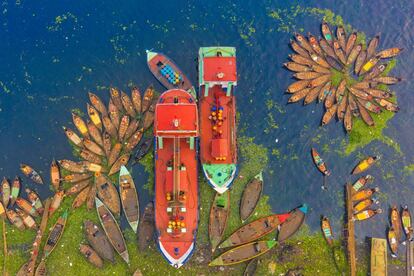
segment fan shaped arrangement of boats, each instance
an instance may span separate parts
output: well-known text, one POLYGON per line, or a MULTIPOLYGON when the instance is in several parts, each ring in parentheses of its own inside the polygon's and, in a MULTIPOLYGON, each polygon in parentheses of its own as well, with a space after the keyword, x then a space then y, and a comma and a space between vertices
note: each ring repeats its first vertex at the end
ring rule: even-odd
POLYGON ((303 98, 305 106, 317 100, 324 103, 325 110, 321 124, 326 125, 336 116, 344 125, 347 132, 351 132, 353 125, 353 117, 359 117, 369 126, 375 125, 372 113, 379 114, 384 109, 395 113, 400 109, 395 103, 393 94, 387 86, 401 82, 402 78, 387 75, 393 66, 391 60, 401 53, 402 49, 396 47, 378 51, 377 49, 380 38, 378 34, 366 44, 362 37, 355 31, 347 34, 344 27, 339 26, 336 31, 336 37, 326 22, 322 22, 322 38, 318 40, 314 35, 310 34, 306 37, 298 33, 294 34, 296 39, 291 41, 291 46, 295 53, 289 56, 291 60, 283 65, 289 70, 295 72, 293 76, 298 80, 287 87, 287 93, 292 94, 288 101, 289 103, 300 102, 303 98))

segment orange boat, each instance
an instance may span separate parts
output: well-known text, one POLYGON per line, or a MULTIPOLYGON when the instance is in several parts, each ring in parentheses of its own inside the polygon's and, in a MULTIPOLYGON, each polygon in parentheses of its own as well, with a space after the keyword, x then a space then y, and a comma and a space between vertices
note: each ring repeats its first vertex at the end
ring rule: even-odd
POLYGON ((193 97, 184 90, 174 89, 165 92, 161 95, 156 106, 154 126, 155 144, 155 222, 158 248, 169 263, 176 268, 181 267, 190 257, 194 251, 198 220, 198 202, 197 157, 196 140, 198 136, 198 117, 197 106, 193 97))
POLYGON ((234 89, 237 84, 236 57, 236 49, 232 47, 202 47, 199 51, 199 97, 200 119, 200 160, 204 174, 211 186, 220 194, 225 192, 231 185, 236 175, 237 169, 236 121, 235 119, 236 111, 236 105, 234 93, 234 89))

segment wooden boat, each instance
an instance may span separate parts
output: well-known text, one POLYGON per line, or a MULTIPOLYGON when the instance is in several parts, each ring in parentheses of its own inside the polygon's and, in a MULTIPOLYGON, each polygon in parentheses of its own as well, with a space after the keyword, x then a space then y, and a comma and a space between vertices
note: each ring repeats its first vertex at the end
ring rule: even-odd
POLYGON ((25 164, 20 164, 20 168, 22 172, 25 176, 29 178, 33 181, 38 184, 43 184, 43 181, 39 174, 31 167, 25 164))
MULTIPOLYGON (((351 53, 348 58, 348 59, 345 56, 345 54, 340 45, 338 41, 334 41, 333 43, 333 47, 335 55, 337 56, 342 64, 348 64, 348 61, 349 57, 351 57, 351 53)), ((352 54, 352 51, 351 52, 352 54)))
POLYGON ((108 166, 112 166, 114 162, 118 159, 122 149, 122 144, 120 143, 115 143, 112 148, 109 155, 107 160, 108 166))
POLYGON ((113 103, 112 99, 110 99, 108 107, 109 116, 110 120, 115 128, 118 129, 119 129, 120 119, 120 112, 116 105, 113 103))
POLYGON ((7 209, 6 212, 7 218, 9 219, 10 223, 14 225, 14 226, 20 230, 24 230, 25 228, 24 222, 23 221, 19 215, 13 210, 9 209, 7 209))
POLYGON ((312 53, 314 52, 312 47, 308 41, 304 36, 299 33, 295 33, 294 35, 296 39, 296 40, 302 48, 304 48, 308 53, 312 53))
POLYGON ((102 157, 86 149, 82 149, 79 153, 79 156, 83 159, 90 162, 98 164, 102 164, 102 157))
POLYGON ((322 66, 318 65, 314 65, 310 66, 310 67, 313 71, 325 74, 330 74, 331 72, 330 70, 322 66))
POLYGON ((44 210, 42 202, 37 194, 32 190, 28 188, 25 189, 25 190, 27 194, 28 199, 31 204, 36 210, 38 214, 42 215, 44 210))
POLYGON ((197 105, 191 95, 185 91, 176 89, 164 92, 160 97, 156 106, 154 129, 154 134, 156 141, 154 156, 158 156, 155 160, 155 219, 158 248, 167 261, 176 268, 181 267, 190 257, 194 249, 198 222, 198 197, 197 158, 196 139, 198 135, 198 118, 197 105))
POLYGON ((7 215, 6 214, 6 209, 1 201, 0 202, 0 217, 4 219, 5 219, 7 215))
POLYGON ((90 135, 93 140, 94 141, 101 147, 103 147, 103 140, 101 135, 101 131, 90 121, 87 121, 87 125, 88 131, 90 135))
POLYGON ((7 178, 5 177, 4 176, 1 184, 1 188, 2 202, 5 208, 7 208, 8 205, 10 200, 11 187, 9 182, 7 178))
POLYGON ((95 174, 95 183, 97 191, 97 194, 100 200, 102 200, 112 213, 118 216, 120 215, 120 207, 121 209, 119 196, 117 190, 110 180, 105 176, 101 174, 97 174, 96 176, 95 174))
POLYGON ((80 192, 84 189, 89 186, 90 182, 90 179, 88 179, 83 181, 82 181, 75 184, 65 191, 65 195, 68 196, 70 196, 76 194, 80 192))
POLYGON ((391 58, 396 56, 400 54, 403 49, 404 48, 400 48, 396 47, 395 48, 391 48, 380 51, 380 52, 376 55, 383 59, 387 58, 391 58))
POLYGON ((72 119, 74 124, 76 128, 81 134, 84 137, 89 137, 89 133, 85 122, 82 118, 74 113, 72 113, 72 119))
POLYGON ((57 191, 53 197, 49 210, 49 217, 51 217, 55 211, 59 208, 62 202, 65 195, 64 191, 62 189, 61 191, 57 191))
POLYGON ((130 119, 131 118, 127 115, 124 115, 121 119, 121 121, 118 129, 118 133, 119 141, 123 141, 124 139, 125 134, 129 125, 130 119))
POLYGON ((343 26, 339 26, 337 27, 336 36, 343 51, 345 51, 346 47, 346 35, 345 28, 343 26))
POLYGON ((128 222, 131 227, 136 234, 137 232, 140 212, 139 211, 139 203, 137 191, 132 177, 129 172, 125 166, 121 166, 119 177, 119 184, 120 196, 122 207, 128 222))
POLYGON ((318 97, 319 102, 323 102, 326 98, 331 92, 331 82, 327 82, 321 89, 318 97))
POLYGON ((296 92, 289 98, 288 103, 292 103, 297 102, 303 99, 310 93, 311 87, 308 87, 296 92))
POLYGON ((28 214, 32 216, 37 217, 39 216, 39 214, 34 206, 26 200, 20 197, 16 199, 16 202, 17 206, 28 214))
POLYGON ((341 97, 338 104, 337 113, 338 120, 343 121, 345 116, 347 105, 347 97, 345 96, 346 97, 341 97))
POLYGON ((84 167, 85 167, 87 171, 97 173, 95 172, 101 173, 106 172, 106 169, 102 166, 98 164, 87 161, 83 161, 82 163, 84 167))
POLYGON ((232 47, 203 47, 199 49, 199 84, 200 132, 204 134, 200 136, 200 160, 203 172, 210 185, 219 193, 224 193, 232 184, 237 172, 237 154, 236 131, 236 100, 234 92, 237 85, 237 80, 236 49, 232 47))
POLYGON ((264 241, 257 241, 242 245, 238 247, 229 250, 225 252, 219 256, 209 263, 209 266, 219 266, 232 265, 244 262, 250 260, 259 256, 267 252, 278 243, 274 240, 266 240, 264 241))
POLYGON ((303 72, 298 72, 292 75, 296 78, 300 80, 309 80, 314 79, 323 75, 323 74, 317 72, 311 71, 307 71, 303 72))
POLYGON ((62 127, 66 135, 70 142, 79 147, 83 146, 82 145, 82 141, 80 137, 72 130, 64 126, 62 127))
POLYGON ((323 216, 321 221, 321 225, 322 233, 325 239, 329 246, 333 246, 333 241, 334 241, 332 228, 331 227, 329 219, 327 217, 323 216))
POLYGON ((104 230, 110 242, 119 255, 124 259, 127 264, 129 264, 129 256, 125 241, 121 231, 113 215, 100 199, 96 197, 95 199, 96 207, 99 219, 104 230))
POLYGON ((255 259, 250 260, 243 273, 243 276, 253 276, 255 275, 258 263, 258 259, 257 258, 255 259))
POLYGON ((374 126, 375 124, 374 120, 373 119, 365 107, 358 101, 357 100, 357 105, 359 109, 361 117, 365 124, 367 124, 369 126, 374 126))
POLYGON ((354 70, 355 74, 359 75, 359 73, 361 69, 363 64, 365 64, 366 59, 367 55, 367 54, 366 50, 361 50, 357 58, 356 58, 354 70))
POLYGON ((353 169, 352 174, 358 174, 363 172, 370 168, 377 160, 380 160, 380 156, 368 156, 368 157, 358 163, 356 167, 353 169))
POLYGON ((390 85, 395 84, 403 80, 399 77, 387 76, 379 76, 381 77, 377 77, 373 78, 373 81, 378 82, 384 84, 390 85))
POLYGON ((294 62, 288 62, 283 64, 288 70, 295 72, 306 72, 311 70, 311 67, 304 65, 298 64, 294 62))
POLYGON ((130 153, 124 153, 115 161, 110 170, 108 174, 108 176, 112 175, 120 171, 121 166, 123 166, 127 165, 128 162, 130 157, 130 153))
POLYGON ((324 54, 322 48, 320 46, 318 41, 316 37, 309 33, 308 36, 309 43, 311 46, 314 52, 320 56, 323 56, 324 54))
POLYGON ((138 231, 138 246, 140 251, 144 251, 148 246, 150 242, 154 239, 154 204, 151 200, 146 206, 144 210, 144 212, 141 219, 140 220, 138 231))
POLYGON ((260 218, 242 226, 233 233, 225 240, 219 245, 219 248, 223 248, 241 245, 242 244, 248 243, 261 238, 274 231, 292 215, 295 211, 291 211, 293 212, 282 214, 275 214, 260 218))
POLYGON ((103 261, 99 255, 89 246, 84 244, 81 244, 79 249, 81 253, 88 261, 90 263, 96 267, 101 268, 103 267, 103 261))
POLYGON ((323 21, 321 25, 322 32, 323 36, 327 42, 331 45, 333 44, 333 38, 334 38, 328 24, 324 21, 323 21))
POLYGON ((391 207, 390 216, 390 221, 396 235, 398 241, 400 241, 402 237, 401 229, 402 231, 401 222, 401 217, 398 209, 395 205, 391 207))
POLYGON ((363 81, 368 81, 373 79, 377 77, 382 73, 383 73, 387 66, 387 64, 376 64, 378 65, 374 66, 372 70, 363 77, 363 81))
POLYGON ((107 115, 107 111, 105 106, 101 99, 95 94, 91 92, 88 93, 89 97, 89 98, 92 104, 101 114, 103 116, 107 115))
POLYGON ((103 150, 98 144, 87 138, 85 138, 84 140, 83 138, 83 143, 86 148, 87 149, 93 153, 101 156, 105 156, 105 154, 103 150))
POLYGON ((378 192, 379 191, 379 187, 375 187, 375 188, 361 190, 357 192, 352 195, 352 201, 361 201, 372 197, 374 193, 378 192))
POLYGON ((327 109, 322 118, 322 120, 321 125, 323 126, 328 124, 332 119, 335 115, 337 111, 338 104, 334 104, 329 108, 327 109))
POLYGON ((382 209, 377 209, 375 210, 369 209, 356 214, 353 216, 353 220, 361 221, 366 220, 373 217, 378 214, 380 214, 382 213, 382 209))
POLYGON ((363 107, 372 112, 376 114, 378 114, 382 112, 382 111, 380 107, 376 105, 371 102, 360 99, 357 99, 357 100, 363 107))
POLYGON ((379 62, 380 58, 376 56, 368 60, 361 68, 359 74, 362 75, 368 72, 379 62))
POLYGON ((399 109, 398 105, 390 101, 388 101, 384 99, 380 99, 374 98, 375 102, 379 104, 379 105, 383 107, 387 110, 393 112, 398 112, 400 108, 399 109))
POLYGON ((295 209, 289 213, 291 215, 279 226, 278 241, 279 242, 280 242, 284 241, 289 238, 296 233, 304 222, 308 209, 308 205, 304 204, 302 206, 295 209))
POLYGON ((326 163, 324 161, 320 156, 318 152, 317 152, 315 148, 312 148, 311 151, 311 153, 313 160, 319 171, 325 175, 329 176, 331 172, 327 169, 326 163))
POLYGON ((351 51, 354 46, 355 42, 357 38, 357 34, 358 33, 354 32, 349 35, 346 45, 345 50, 346 57, 347 56, 349 55, 351 51))
POLYGON ((61 176, 60 175, 60 170, 58 165, 56 161, 55 162, 54 158, 51 164, 50 173, 50 177, 51 183, 55 190, 58 190, 60 185, 61 176))
POLYGON ((349 55, 346 61, 346 64, 349 65, 354 64, 355 61, 359 55, 362 49, 362 45, 361 44, 357 44, 359 45, 354 46, 349 55))
POLYGON ((364 91, 369 94, 373 97, 380 98, 389 98, 393 95, 390 92, 381 90, 382 89, 371 88, 368 88, 364 89, 364 91))
POLYGON ((154 101, 150 106, 148 110, 144 113, 143 117, 143 121, 142 125, 145 131, 146 130, 148 129, 153 125, 154 119, 155 106, 156 102, 154 101))
POLYGON ((333 58, 336 59, 336 56, 333 49, 326 40, 322 38, 322 39, 319 40, 319 44, 322 49, 327 57, 333 58))
POLYGON ((142 113, 144 113, 149 107, 153 100, 154 94, 154 89, 152 85, 151 85, 145 90, 142 102, 142 113))
POLYGON ((92 210, 95 206, 95 198, 97 194, 97 190, 96 185, 94 182, 91 186, 90 192, 89 193, 87 197, 86 204, 88 211, 92 210))
POLYGON ((21 187, 21 183, 19 177, 16 176, 14 180, 13 181, 11 189, 10 200, 10 207, 13 207, 19 195, 21 187))
POLYGON ((91 246, 101 258, 109 261, 113 263, 115 262, 114 255, 114 250, 106 234, 102 231, 100 227, 89 220, 84 220, 84 229, 86 238, 91 246))
POLYGON ((142 128, 138 130, 137 130, 128 140, 125 144, 124 142, 126 152, 130 152, 134 150, 134 149, 138 144, 141 140, 143 133, 143 128, 142 128))
POLYGON ((355 117, 359 117, 360 115, 358 107, 354 97, 351 93, 348 93, 348 104, 351 110, 353 116, 355 117))
POLYGON ((371 95, 361 90, 357 89, 353 88, 355 87, 349 86, 346 88, 355 96, 362 99, 367 100, 372 100, 372 96, 369 96, 371 95))
POLYGON ((325 74, 321 76, 316 78, 312 79, 309 84, 310 87, 315 87, 324 85, 326 83, 331 80, 331 74, 325 74))
POLYGON ((310 82, 310 80, 302 80, 294 82, 288 86, 287 91, 289 93, 295 93, 300 91, 308 87, 310 82))
POLYGON ((372 276, 387 276, 387 243, 386 239, 372 238, 371 243, 371 252, 370 271, 372 276))
POLYGON ((46 264, 45 260, 42 259, 38 266, 37 267, 34 275, 37 276, 46 276, 47 274, 46 264))
POLYGON ((87 111, 90 119, 95 126, 101 131, 102 131, 102 122, 98 112, 95 108, 87 103, 87 111))
POLYGON ((133 87, 131 91, 131 98, 133 106, 137 114, 141 114, 142 108, 142 103, 141 94, 138 88, 137 87, 133 87))
POLYGON ((105 116, 102 119, 105 131, 114 139, 118 139, 118 135, 116 126, 114 125, 109 117, 105 116))
POLYGON ((126 140, 127 141, 137 130, 139 126, 139 121, 135 119, 132 118, 130 121, 129 125, 124 136, 124 140, 126 140))
POLYGON ((124 109, 121 98, 121 94, 117 88, 111 87, 110 88, 110 100, 119 111, 124 111, 124 109))
POLYGON ((260 199, 263 188, 263 176, 261 171, 260 173, 255 176, 245 187, 241 198, 240 205, 240 217, 242 221, 242 223, 248 219, 251 215, 255 209, 260 199))
MULTIPOLYGON (((330 66, 326 60, 325 61, 325 57, 322 57, 315 54, 311 54, 311 58, 313 62, 314 60, 314 64, 316 64, 323 67, 328 68, 330 68, 330 66)), ((313 66, 313 64, 309 65, 312 66, 313 66)))
POLYGON ((46 259, 52 252, 55 248, 59 241, 64 231, 68 215, 68 210, 65 210, 60 216, 53 227, 50 231, 45 245, 43 249, 43 258, 41 259, 46 259))
POLYGON ((347 105, 344 117, 344 123, 345 129, 349 134, 352 130, 352 116, 351 109, 349 105, 347 105))
POLYGON ((72 208, 74 209, 78 208, 83 205, 86 201, 91 189, 90 187, 87 187, 80 192, 78 194, 72 203, 72 208))
POLYGON ((390 255, 395 258, 396 258, 398 253, 399 240, 395 231, 393 227, 390 227, 388 230, 388 234, 387 236, 390 249, 392 254, 390 255))
POLYGON ((70 174, 63 177, 63 180, 64 182, 75 183, 89 179, 92 177, 92 174, 88 173, 83 173, 85 174, 70 174))
POLYGON ((136 117, 136 113, 133 107, 133 106, 132 102, 130 98, 125 92, 121 91, 121 98, 122 104, 127 114, 133 118, 136 117))
POLYGON ((370 175, 365 175, 367 176, 361 177, 355 182, 354 182, 353 186, 353 190, 356 192, 357 192, 368 183, 373 181, 374 178, 370 175))
POLYGON ((371 207, 372 204, 377 204, 380 202, 375 198, 369 198, 364 200, 363 200, 357 203, 353 208, 354 214, 365 210, 371 207))
POLYGON ((411 241, 412 239, 413 232, 412 221, 410 212, 407 205, 402 208, 401 217, 401 219, 404 232, 406 235, 407 240, 411 241))
MULTIPOLYGON (((181 89, 186 91, 192 95, 195 100, 197 97, 194 87, 188 78, 178 66, 169 58, 163 54, 151 51, 146 51, 147 55, 147 63, 149 68, 152 73, 156 78, 165 88, 170 89, 181 89)), ((143 108, 143 113, 147 109, 143 108)))
POLYGON ((63 159, 65 160, 59 160, 58 162, 61 167, 71 172, 77 173, 81 173, 82 174, 87 172, 87 170, 83 163, 81 162, 77 162, 69 160, 63 159))
POLYGON ((222 240, 227 224, 228 218, 230 214, 230 192, 228 191, 222 194, 216 193, 210 209, 209 221, 209 225, 208 230, 211 247, 212 252, 214 252, 216 248, 222 240))
POLYGON ((37 229, 37 225, 35 220, 30 215, 23 211, 17 208, 16 207, 16 212, 21 218, 25 226, 29 229, 37 229))
POLYGON ((298 54, 304 57, 308 57, 309 55, 308 51, 306 50, 295 41, 296 40, 291 39, 290 42, 291 47, 293 50, 294 51, 298 54))
POLYGON ((368 44, 367 49, 367 59, 369 59, 373 57, 375 55, 376 49, 379 43, 379 39, 380 37, 381 36, 377 35, 371 39, 368 44))

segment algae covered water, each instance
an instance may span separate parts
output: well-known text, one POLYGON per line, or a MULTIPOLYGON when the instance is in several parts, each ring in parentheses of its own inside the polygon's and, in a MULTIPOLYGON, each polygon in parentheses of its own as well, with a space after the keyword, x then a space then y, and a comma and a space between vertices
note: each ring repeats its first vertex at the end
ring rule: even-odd
MULTIPOLYGON (((305 202, 311 207, 307 222, 314 231, 319 229, 320 215, 330 216, 335 232, 340 232, 344 210, 343 187, 346 182, 355 180, 350 173, 357 160, 368 154, 381 154, 381 162, 368 172, 376 178, 372 186, 379 186, 382 192, 378 197, 381 208, 387 210, 390 204, 406 204, 414 210, 414 172, 413 121, 414 85, 410 79, 414 74, 413 44, 414 30, 412 18, 414 3, 407 0, 398 2, 374 1, 271 1, 210 1, 196 4, 191 1, 149 2, 125 1, 118 3, 107 1, 91 1, 84 3, 44 1, 40 3, 24 1, 1 1, 1 42, 0 85, 0 175, 12 177, 19 173, 19 163, 24 162, 32 165, 47 178, 51 159, 71 158, 72 154, 61 127, 71 122, 70 111, 85 110, 89 89, 107 100, 109 87, 114 86, 128 90, 128 85, 135 84, 143 89, 152 83, 158 91, 164 90, 147 69, 145 50, 150 49, 162 52, 173 59, 196 85, 196 59, 199 47, 212 45, 233 46, 237 48, 239 81, 237 96, 240 136, 254 137, 254 142, 267 148, 270 162, 264 174, 265 189, 274 212, 285 212, 305 202), (405 48, 391 74, 403 77, 404 81, 394 87, 401 111, 388 121, 381 135, 372 130, 364 131, 364 137, 378 138, 364 146, 359 136, 351 136, 351 142, 339 122, 323 127, 319 127, 323 109, 320 104, 302 105, 287 105, 288 96, 283 93, 291 80, 291 74, 281 66, 291 52, 288 44, 294 32, 319 34, 322 16, 331 24, 343 22, 364 33, 369 38, 380 32, 381 36, 379 45, 381 49, 396 46, 405 48), (322 177, 312 163, 310 152, 312 146, 316 147, 330 167, 332 174, 327 180, 328 191, 321 191, 322 177)), ((366 236, 384 236, 388 216, 384 214, 370 221, 359 223, 355 232, 361 240, 366 236)), ((133 171, 144 204, 151 197, 143 186, 147 181, 147 176, 142 167, 136 166, 133 171)), ((46 186, 36 187, 42 198, 52 194, 46 186)))

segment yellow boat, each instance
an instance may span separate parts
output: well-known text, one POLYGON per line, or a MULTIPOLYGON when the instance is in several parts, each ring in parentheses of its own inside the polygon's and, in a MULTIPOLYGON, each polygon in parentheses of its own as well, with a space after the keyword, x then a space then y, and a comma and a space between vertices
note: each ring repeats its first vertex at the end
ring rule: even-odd
POLYGON ((354 169, 352 172, 353 175, 358 174, 370 168, 376 161, 380 159, 380 157, 378 156, 370 156, 360 162, 354 169))
POLYGON ((372 238, 371 243, 371 257, 370 266, 371 276, 387 276, 387 241, 384 239, 376 238, 372 238))

